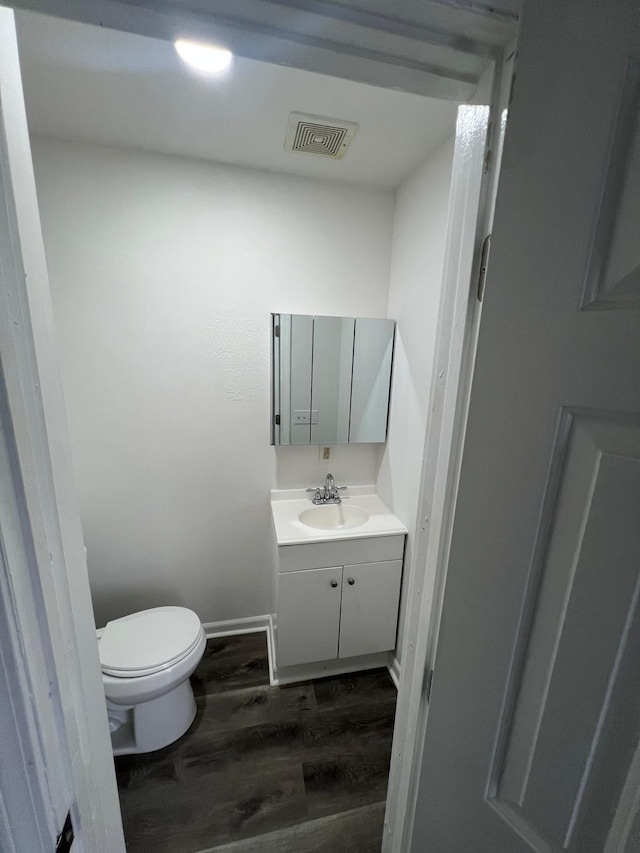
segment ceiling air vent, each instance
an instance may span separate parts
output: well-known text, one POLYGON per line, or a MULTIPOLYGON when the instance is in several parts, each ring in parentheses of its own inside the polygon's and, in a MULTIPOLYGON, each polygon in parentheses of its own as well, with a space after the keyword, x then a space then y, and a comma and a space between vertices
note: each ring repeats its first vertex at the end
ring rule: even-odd
POLYGON ((358 124, 351 122, 315 116, 294 112, 290 114, 287 136, 285 142, 285 148, 289 150, 326 156, 335 159, 341 159, 344 155, 356 132, 358 124))

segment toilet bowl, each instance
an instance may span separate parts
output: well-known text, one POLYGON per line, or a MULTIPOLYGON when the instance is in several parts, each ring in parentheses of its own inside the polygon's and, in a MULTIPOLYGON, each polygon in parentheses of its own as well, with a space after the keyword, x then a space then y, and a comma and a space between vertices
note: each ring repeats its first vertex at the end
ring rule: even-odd
POLYGON ((114 755, 149 752, 165 747, 183 735, 192 723, 196 713, 196 704, 189 678, 202 658, 206 643, 205 632, 196 614, 187 608, 169 606, 150 609, 132 614, 108 623, 98 640, 101 667, 114 755))

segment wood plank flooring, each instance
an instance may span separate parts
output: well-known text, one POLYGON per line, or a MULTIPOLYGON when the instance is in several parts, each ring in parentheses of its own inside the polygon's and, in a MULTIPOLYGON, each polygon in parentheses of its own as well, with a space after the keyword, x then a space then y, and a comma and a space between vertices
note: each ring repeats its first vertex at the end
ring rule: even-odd
POLYGON ((116 768, 128 853, 353 853, 376 853, 380 851, 396 697, 395 687, 385 669, 274 688, 269 686, 266 636, 263 632, 209 640, 204 656, 192 679, 199 710, 192 726, 180 740, 159 752, 116 758, 116 768))

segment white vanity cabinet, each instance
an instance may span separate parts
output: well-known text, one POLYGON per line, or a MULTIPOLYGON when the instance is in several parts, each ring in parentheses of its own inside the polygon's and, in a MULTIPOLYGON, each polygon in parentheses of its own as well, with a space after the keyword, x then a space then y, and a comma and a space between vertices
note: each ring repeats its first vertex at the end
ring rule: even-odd
POLYGON ((339 566, 280 574, 278 581, 277 616, 277 666, 287 666, 337 658, 339 635, 343 568, 339 566))
POLYGON ((339 659, 344 660, 391 650, 395 647, 404 545, 404 535, 378 538, 327 542, 315 544, 278 547, 279 565, 276 602, 277 646, 277 668, 339 659))
POLYGON ((395 649, 396 635, 402 567, 402 560, 360 565, 344 566, 338 658, 346 658, 395 649))

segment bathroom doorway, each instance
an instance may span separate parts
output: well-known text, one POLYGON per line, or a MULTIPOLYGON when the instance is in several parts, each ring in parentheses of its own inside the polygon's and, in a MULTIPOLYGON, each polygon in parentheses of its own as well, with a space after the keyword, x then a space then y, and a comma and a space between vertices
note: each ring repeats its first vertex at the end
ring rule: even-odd
MULTIPOLYGON (((468 283, 469 272, 469 268, 478 265, 479 257, 478 252, 476 228, 473 228, 473 235, 466 235, 467 239, 472 236, 471 246, 467 246, 470 250, 466 259, 467 263, 467 267, 464 271, 458 270, 457 274, 463 277, 466 273, 468 283)), ((462 358, 465 353, 469 356, 468 350, 469 334, 468 330, 463 337, 457 342, 460 349, 460 360, 462 364, 462 358)), ((478 197, 480 193, 480 186, 476 186, 476 210, 477 208, 478 197)), ((108 796, 105 801, 108 802, 108 796)), ((453 395, 457 398, 457 394, 453 395)))

